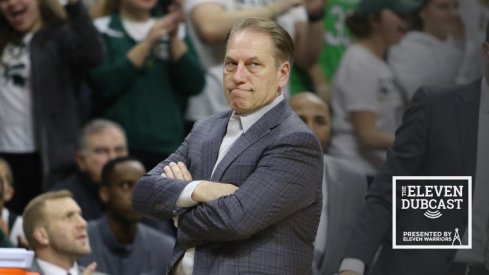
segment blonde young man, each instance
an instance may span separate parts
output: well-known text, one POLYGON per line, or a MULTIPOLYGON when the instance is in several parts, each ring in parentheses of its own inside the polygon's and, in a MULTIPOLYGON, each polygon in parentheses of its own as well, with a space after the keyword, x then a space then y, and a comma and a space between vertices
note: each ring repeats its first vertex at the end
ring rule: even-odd
POLYGON ((76 261, 79 257, 87 255, 91 252, 87 232, 87 224, 81 215, 81 209, 73 199, 71 193, 65 190, 60 191, 50 192, 39 195, 29 202, 23 214, 24 224, 23 224, 27 239, 32 249, 35 253, 35 258, 30 271, 38 272, 42 275, 102 275, 103 273, 95 272, 96 264, 92 263, 85 269, 77 265, 76 261))

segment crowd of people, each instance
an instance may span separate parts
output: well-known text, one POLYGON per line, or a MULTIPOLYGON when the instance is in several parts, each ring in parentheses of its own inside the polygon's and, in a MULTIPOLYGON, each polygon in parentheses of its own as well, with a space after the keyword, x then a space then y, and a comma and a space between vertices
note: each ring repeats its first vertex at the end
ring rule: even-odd
POLYGON ((485 210, 473 219, 479 245, 474 253, 445 253, 445 260, 430 268, 427 263, 439 256, 427 253, 405 255, 389 248, 392 204, 392 175, 473 175, 477 189, 489 178, 481 169, 487 158, 476 153, 489 147, 486 143, 488 90, 486 66, 489 62, 489 2, 480 0, 209 0, 0 0, 0 247, 22 247, 35 251, 33 270, 47 275, 134 274, 327 274, 489 274, 484 252, 489 249, 484 222, 489 215, 478 196, 473 201, 485 210), (473 103, 470 113, 460 118, 442 106, 457 97, 473 103), (444 137, 467 133, 469 154, 459 156, 448 150, 463 143, 444 137), (443 117, 447 120, 462 120, 460 130, 435 120, 443 117), (400 261, 410 262, 409 271, 399 272, 400 261), (455 164, 440 167, 441 159, 453 159, 455 164))

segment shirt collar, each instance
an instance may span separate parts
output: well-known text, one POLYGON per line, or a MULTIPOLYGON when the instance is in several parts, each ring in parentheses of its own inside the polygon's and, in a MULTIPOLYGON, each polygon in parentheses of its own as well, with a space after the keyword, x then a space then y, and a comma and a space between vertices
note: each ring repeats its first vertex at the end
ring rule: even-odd
POLYGON ((488 84, 489 79, 488 79, 485 77, 484 76, 481 82, 481 87, 480 106, 480 112, 483 113, 489 113, 489 82, 488 84))
POLYGON ((38 258, 37 259, 38 263, 41 269, 45 274, 54 275, 65 275, 69 272, 72 275, 79 275, 76 261, 68 271, 58 266, 38 258))
MULTIPOLYGON (((243 116, 239 115, 243 132, 244 133, 254 125, 260 118, 274 107, 280 103, 285 98, 282 92, 281 94, 276 97, 272 102, 260 108, 254 112, 243 116)), ((235 115, 234 111, 232 115, 235 115)))

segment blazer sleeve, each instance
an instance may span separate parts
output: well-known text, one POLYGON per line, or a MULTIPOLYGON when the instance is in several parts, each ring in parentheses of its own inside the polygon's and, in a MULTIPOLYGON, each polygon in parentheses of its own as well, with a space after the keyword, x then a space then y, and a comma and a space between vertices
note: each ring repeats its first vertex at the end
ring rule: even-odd
POLYGON ((403 122, 396 133, 396 138, 394 144, 388 152, 386 161, 379 174, 375 179, 367 194, 365 203, 360 214, 360 218, 356 224, 349 242, 345 258, 353 258, 361 260, 368 266, 371 262, 378 247, 385 238, 389 237, 388 233, 392 225, 392 176, 398 176, 419 175, 425 163, 428 143, 431 119, 431 99, 427 88, 420 88, 414 97, 411 105, 404 115, 403 122))
MULTIPOLYGON (((309 132, 296 132, 270 142, 269 149, 255 159, 249 161, 258 162, 256 170, 250 174, 233 195, 225 196, 205 204, 200 204, 179 216, 178 243, 189 247, 211 242, 246 239, 258 232, 317 202, 321 203, 321 189, 323 169, 323 157, 318 143, 315 137, 309 132)), ((229 167, 228 173, 239 173, 239 167, 229 167)))
POLYGON ((166 219, 180 214, 187 209, 176 207, 176 201, 187 184, 192 181, 176 180, 162 177, 163 168, 171 162, 176 162, 180 161, 187 164, 188 141, 190 138, 190 133, 176 152, 172 154, 166 159, 160 163, 148 173, 143 176, 136 185, 133 191, 132 202, 134 209, 144 214, 155 218, 166 219))

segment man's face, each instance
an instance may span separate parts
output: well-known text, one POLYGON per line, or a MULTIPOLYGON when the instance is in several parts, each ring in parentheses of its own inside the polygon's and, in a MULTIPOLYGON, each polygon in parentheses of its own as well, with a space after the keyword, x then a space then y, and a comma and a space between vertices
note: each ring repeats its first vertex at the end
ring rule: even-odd
POLYGON ((245 30, 236 34, 228 41, 223 73, 224 77, 224 94, 231 108, 238 114, 244 115, 252 112, 268 104, 280 94, 282 89, 286 84, 288 80, 291 65, 287 62, 280 63, 276 58, 275 47, 270 37, 266 34, 248 31, 245 30))
POLYGON ((109 211, 120 220, 130 223, 138 222, 142 217, 142 215, 135 211, 132 206, 132 201, 131 199, 134 186, 145 173, 145 169, 141 163, 137 161, 125 161, 116 165, 109 178, 110 182, 108 185, 103 185, 100 191, 101 198, 108 206, 109 211))
POLYGON ((318 98, 311 95, 305 94, 299 94, 291 98, 290 103, 291 107, 310 129, 312 129, 315 134, 318 138, 324 151, 327 148, 330 136, 330 122, 329 111, 327 105, 318 98))
POLYGON ((124 134, 117 129, 112 127, 106 129, 103 131, 98 133, 94 133, 88 136, 85 150, 77 153, 77 163, 80 170, 88 175, 93 182, 100 183, 102 170, 105 164, 110 160, 120 157, 127 156, 127 146, 124 134))
POLYGON ((91 251, 87 231, 87 224, 81 215, 81 210, 77 203, 72 198, 66 197, 68 198, 60 198, 46 201, 45 210, 45 216, 47 224, 45 227, 49 247, 56 255, 65 256, 75 259, 82 256, 88 255, 91 251))

